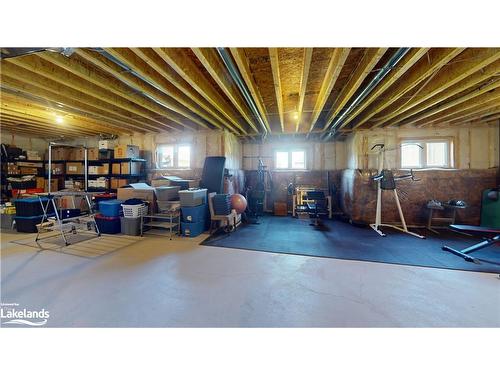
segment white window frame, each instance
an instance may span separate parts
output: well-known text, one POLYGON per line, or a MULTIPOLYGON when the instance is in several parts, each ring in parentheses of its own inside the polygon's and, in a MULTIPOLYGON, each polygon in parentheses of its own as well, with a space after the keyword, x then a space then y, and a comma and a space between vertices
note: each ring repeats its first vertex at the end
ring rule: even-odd
POLYGON ((453 138, 446 138, 428 137, 426 138, 421 138, 403 139, 399 141, 398 164, 401 169, 454 169, 454 142, 453 138), (445 156, 446 162, 443 166, 429 166, 427 163, 427 145, 431 143, 447 143, 447 151, 445 156), (402 153, 404 150, 405 144, 418 144, 423 147, 420 150, 420 156, 421 166, 402 166, 402 153))
POLYGON ((191 169, 192 161, 192 145, 189 143, 180 143, 176 144, 170 143, 160 143, 156 145, 156 159, 157 169, 170 170, 187 170, 191 169), (161 166, 160 155, 160 147, 173 147, 173 167, 165 167, 161 166), (178 152, 179 148, 184 146, 189 146, 190 150, 190 158, 188 167, 179 167, 178 162, 179 162, 178 157, 178 152))
POLYGON ((274 152, 274 160, 273 158, 274 166, 274 170, 279 171, 302 171, 307 170, 307 150, 304 148, 293 148, 289 149, 275 149, 274 152), (292 168, 292 153, 294 152, 303 152, 304 156, 304 168, 292 168), (277 153, 279 152, 284 152, 288 153, 288 167, 286 168, 278 168, 277 165, 277 153))

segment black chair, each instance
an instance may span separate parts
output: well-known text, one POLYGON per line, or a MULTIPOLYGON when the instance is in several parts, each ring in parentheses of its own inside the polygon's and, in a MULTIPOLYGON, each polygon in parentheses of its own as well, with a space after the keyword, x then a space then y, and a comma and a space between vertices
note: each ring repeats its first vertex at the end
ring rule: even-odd
POLYGON ((310 217, 314 221, 310 225, 316 226, 320 226, 321 222, 321 216, 328 215, 327 200, 323 191, 308 191, 305 197, 308 212, 310 217))

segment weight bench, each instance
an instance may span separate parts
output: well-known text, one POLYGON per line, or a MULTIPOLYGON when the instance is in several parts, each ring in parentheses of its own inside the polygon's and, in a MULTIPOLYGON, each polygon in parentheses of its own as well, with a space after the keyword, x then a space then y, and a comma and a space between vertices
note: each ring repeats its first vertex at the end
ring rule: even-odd
POLYGON ((307 202, 306 201, 307 210, 312 221, 311 225, 318 227, 320 226, 320 217, 328 215, 327 203, 325 195, 323 191, 308 191, 305 198, 307 202))
POLYGON ((457 250, 452 248, 448 246, 443 246, 442 249, 451 253, 459 256, 470 262, 479 263, 477 259, 469 255, 468 254, 493 245, 496 243, 500 242, 500 228, 491 228, 478 226, 462 225, 450 225, 450 228, 456 231, 461 232, 475 234, 480 234, 485 236, 483 241, 471 246, 461 250, 457 250))

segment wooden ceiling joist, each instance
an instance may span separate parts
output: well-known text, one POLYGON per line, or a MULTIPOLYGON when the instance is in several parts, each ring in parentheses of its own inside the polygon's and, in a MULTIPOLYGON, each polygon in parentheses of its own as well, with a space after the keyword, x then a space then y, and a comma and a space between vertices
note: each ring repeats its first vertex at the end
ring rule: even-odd
POLYGON ((125 62, 135 70, 143 75, 164 93, 170 96, 216 127, 220 129, 226 128, 235 134, 239 134, 235 127, 202 96, 192 87, 152 49, 148 48, 131 48, 132 54, 128 53, 125 49, 106 49, 115 58, 125 62))
POLYGON ((74 137, 73 133, 66 131, 48 131, 45 129, 35 126, 23 123, 22 121, 15 121, 0 119, 0 123, 2 131, 6 131, 15 134, 22 134, 39 138, 59 138, 67 136, 68 137, 74 137))
POLYGON ((230 51, 242 77, 256 105, 262 119, 268 131, 271 132, 271 128, 269 124, 268 115, 263 102, 257 85, 252 75, 249 64, 249 63, 242 48, 230 48, 230 51))
POLYGON ((303 115, 302 115, 305 97, 308 80, 309 73, 312 59, 313 52, 313 48, 304 48, 302 63, 301 75, 300 82, 300 87, 298 103, 297 108, 297 120, 295 128, 295 132, 298 133, 303 115))
POLYGON ((367 48, 363 57, 359 62, 356 68, 351 75, 347 84, 339 93, 326 117, 326 121, 323 130, 327 130, 328 127, 354 94, 360 87, 367 76, 374 68, 389 48, 367 48))
POLYGON ((314 107, 310 126, 309 127, 309 133, 311 133, 322 112, 324 106, 335 84, 345 62, 350 52, 350 48, 335 48, 333 51, 326 71, 314 107))
POLYGON ((97 110, 100 114, 105 116, 109 119, 113 119, 127 125, 127 127, 136 131, 143 132, 149 131, 156 132, 171 129, 178 130, 177 125, 173 126, 171 125, 163 127, 144 121, 142 122, 136 119, 130 114, 89 97, 81 92, 70 88, 25 70, 21 72, 17 71, 11 71, 5 63, 2 67, 2 85, 8 85, 15 90, 29 94, 33 94, 37 96, 78 108, 84 111, 89 107, 97 110))
MULTIPOLYGON (((149 111, 142 109, 133 102, 112 94, 108 91, 97 86, 85 80, 79 80, 72 74, 64 70, 48 64, 38 56, 32 55, 25 56, 21 59, 13 59, 6 64, 12 64, 30 71, 56 83, 82 93, 95 99, 99 102, 103 102, 105 106, 112 106, 122 111, 126 111, 125 116, 131 117, 135 117, 139 123, 146 122, 152 125, 156 124, 159 129, 172 128, 167 122, 149 111)), ((168 119, 187 129, 192 129, 194 124, 187 125, 189 121, 179 116, 172 116, 168 119)), ((93 100, 88 97, 86 101, 93 100)))
POLYGON ((393 85, 402 76, 426 54, 429 48, 413 48, 397 65, 375 88, 343 121, 339 126, 339 130, 343 128, 347 125, 372 103, 393 85))
POLYGON ((65 126, 74 126, 75 130, 83 129, 85 130, 89 130, 95 133, 124 134, 120 128, 112 128, 108 125, 100 124, 88 119, 75 116, 62 111, 59 108, 51 110, 35 104, 19 100, 18 98, 3 94, 0 109, 7 111, 7 110, 16 111, 23 114, 27 117, 32 116, 37 116, 45 120, 49 124, 54 125, 56 122, 56 116, 63 117, 65 126))
MULTIPOLYGON (((93 113, 90 109, 92 107, 86 107, 80 108, 71 106, 66 103, 35 96, 31 92, 28 97, 24 96, 21 97, 22 93, 18 90, 15 94, 5 91, 9 88, 3 85, 2 90, 2 100, 7 100, 20 104, 21 106, 34 105, 41 109, 50 110, 54 112, 62 113, 66 116, 70 116, 78 118, 82 121, 82 126, 89 127, 87 126, 93 127, 94 125, 105 128, 107 133, 118 134, 129 134, 130 132, 127 124, 120 123, 97 113, 93 113)), ((6 78, 10 80, 7 76, 6 78)))
POLYGON ((454 120, 458 119, 490 109, 498 105, 500 98, 500 90, 498 90, 484 94, 453 107, 434 116, 424 119, 417 123, 417 126, 423 126, 430 123, 434 124, 443 123, 448 123, 454 120))
POLYGON ((279 64, 279 57, 277 48, 269 48, 269 52, 270 62, 272 70, 273 79, 277 105, 281 132, 284 132, 284 121, 283 98, 280 73, 279 64))
POLYGON ((388 107, 414 88, 428 79, 464 50, 464 48, 437 48, 428 51, 428 58, 423 58, 404 75, 381 97, 379 97, 379 101, 373 104, 366 109, 365 114, 360 116, 353 128, 355 129, 362 125, 374 116, 388 107))
POLYGON ((243 134, 247 134, 248 132, 244 125, 240 122, 238 113, 226 101, 212 85, 200 70, 193 60, 188 56, 184 50, 177 48, 154 48, 155 52, 159 54, 161 58, 165 61, 185 80, 214 107, 221 113, 243 134))
POLYGON ((56 126, 52 123, 39 119, 33 120, 25 114, 14 115, 7 112, 2 112, 1 116, 4 120, 8 120, 16 122, 20 124, 24 124, 39 128, 45 131, 55 133, 66 132, 70 132, 74 136, 93 136, 97 133, 90 131, 85 131, 80 128, 76 129, 72 127, 62 126, 56 126))
POLYGON ((493 115, 500 114, 500 105, 496 105, 489 108, 483 108, 482 111, 462 117, 459 119, 451 120, 450 123, 452 124, 456 124, 465 122, 470 121, 470 122, 486 117, 493 115))
POLYGON ((384 111, 383 115, 383 119, 374 124, 375 127, 381 126, 389 121, 395 123, 422 111, 425 109, 475 85, 484 80, 498 74, 500 70, 500 49, 471 49, 465 51, 456 58, 460 61, 453 62, 442 68, 436 76, 426 86, 422 91, 402 107, 398 109, 392 106, 384 111))
POLYGON ((214 48, 192 48, 192 50, 198 59, 202 64, 232 103, 254 131, 258 132, 257 126, 254 118, 243 97, 238 88, 230 77, 229 73, 225 67, 218 54, 214 48))
POLYGON ((166 101, 153 101, 143 96, 138 88, 130 86, 113 76, 104 76, 97 71, 90 69, 74 58, 67 58, 60 54, 47 52, 38 55, 43 59, 66 70, 80 78, 89 82, 105 90, 107 90, 120 97, 145 109, 155 116, 166 117, 173 121, 185 123, 187 119, 191 121, 202 128, 209 129, 209 126, 202 120, 189 111, 168 98, 168 96, 166 101))
POLYGON ((201 109, 199 105, 185 95, 176 87, 162 77, 144 62, 137 57, 130 51, 127 57, 122 56, 128 52, 125 49, 120 49, 120 53, 116 52, 116 49, 111 49, 107 51, 113 58, 129 68, 134 74, 128 71, 124 71, 122 67, 98 53, 81 49, 77 49, 76 53, 104 71, 125 83, 133 89, 150 97, 153 101, 174 111, 203 127, 208 128, 207 124, 211 124, 214 128, 221 128, 221 125, 213 118, 201 109), (135 74, 137 74, 142 78, 138 78, 135 74))
POLYGON ((445 103, 443 103, 432 109, 409 119, 399 125, 413 124, 418 123, 423 120, 429 121, 429 118, 432 117, 432 121, 438 118, 438 114, 440 119, 443 115, 448 114, 447 110, 453 111, 455 109, 461 110, 467 106, 481 104, 487 101, 500 97, 500 80, 491 83, 486 85, 467 94, 445 103))

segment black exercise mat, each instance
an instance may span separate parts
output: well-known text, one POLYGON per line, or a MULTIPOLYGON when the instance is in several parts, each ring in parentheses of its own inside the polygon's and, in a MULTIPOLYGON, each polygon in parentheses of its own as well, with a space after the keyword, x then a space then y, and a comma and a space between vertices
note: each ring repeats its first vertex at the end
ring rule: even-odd
POLYGON ((386 229, 387 237, 382 237, 368 227, 358 227, 340 221, 330 220, 323 220, 323 228, 319 229, 309 225, 310 220, 302 220, 286 217, 264 216, 259 219, 260 225, 248 224, 240 226, 236 231, 230 234, 218 233, 203 241, 203 245, 271 252, 354 260, 450 269, 472 271, 500 273, 500 246, 493 246, 481 250, 473 254, 482 264, 469 263, 459 257, 441 249, 444 244, 458 249, 462 249, 480 241, 480 238, 467 236, 446 230, 441 230, 439 235, 433 234, 425 230, 419 230, 428 238, 422 239, 390 229, 386 229))

